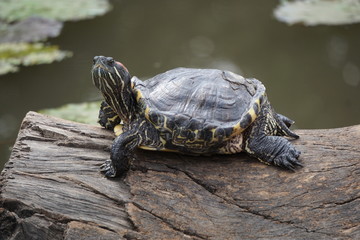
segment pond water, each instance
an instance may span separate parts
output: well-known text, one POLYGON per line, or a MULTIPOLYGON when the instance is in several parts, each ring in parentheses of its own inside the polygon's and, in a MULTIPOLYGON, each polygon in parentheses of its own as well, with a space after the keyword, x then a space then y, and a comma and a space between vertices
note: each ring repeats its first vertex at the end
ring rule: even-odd
POLYGON ((289 26, 276 20, 273 16, 273 10, 280 1, 248 1, 230 0, 226 1, 206 0, 160 0, 156 1, 113 1, 113 10, 104 16, 89 20, 74 22, 66 22, 60 37, 50 40, 51 44, 58 44, 62 50, 71 50, 75 56, 58 63, 23 68, 17 73, 0 76, 0 169, 7 160, 22 119, 28 111, 56 107, 67 103, 80 102, 100 99, 100 95, 92 84, 90 76, 90 70, 93 56, 99 55, 111 56, 124 63, 132 74, 144 79, 175 67, 216 68, 230 70, 248 77, 258 78, 265 84, 270 101, 277 111, 296 120, 295 128, 334 128, 360 123, 360 24, 341 26, 325 26, 307 27, 299 25, 289 26))

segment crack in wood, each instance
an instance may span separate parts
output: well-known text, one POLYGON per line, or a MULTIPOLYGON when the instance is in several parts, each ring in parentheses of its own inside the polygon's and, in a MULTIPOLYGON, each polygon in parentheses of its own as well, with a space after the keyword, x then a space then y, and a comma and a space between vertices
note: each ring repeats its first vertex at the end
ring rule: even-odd
POLYGON ((96 194, 98 194, 110 200, 111 200, 118 205, 122 207, 125 207, 125 204, 129 202, 123 201, 121 200, 110 196, 102 192, 87 184, 81 181, 65 176, 60 176, 59 178, 75 183, 76 185, 80 187, 96 194))
POLYGON ((332 235, 325 232, 323 232, 316 230, 311 230, 307 228, 302 226, 298 226, 295 222, 291 221, 285 221, 278 219, 266 214, 262 213, 259 211, 252 210, 251 208, 237 204, 234 200, 230 200, 225 198, 220 195, 216 194, 216 189, 209 187, 209 185, 200 180, 196 178, 190 173, 173 166, 170 166, 166 164, 166 166, 170 168, 170 169, 174 169, 185 174, 187 177, 207 191, 211 194, 221 199, 228 204, 231 205, 235 206, 239 208, 245 212, 255 215, 267 220, 277 223, 289 225, 293 227, 304 231, 310 233, 316 233, 323 234, 327 236, 332 236, 332 235))
POLYGON ((177 232, 179 232, 189 237, 195 237, 201 239, 208 239, 208 236, 202 236, 200 235, 195 232, 181 229, 168 221, 167 219, 163 218, 162 217, 155 214, 153 212, 148 210, 140 205, 140 204, 133 202, 133 205, 142 211, 144 211, 148 213, 154 217, 158 219, 172 229, 177 232))

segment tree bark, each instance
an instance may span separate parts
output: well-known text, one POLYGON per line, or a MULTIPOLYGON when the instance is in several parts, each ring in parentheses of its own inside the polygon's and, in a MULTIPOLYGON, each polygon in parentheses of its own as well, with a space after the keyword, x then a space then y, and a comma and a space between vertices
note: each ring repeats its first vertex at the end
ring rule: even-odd
POLYGON ((360 239, 360 125, 336 129, 316 130, 296 130, 301 138, 292 142, 302 152, 301 159, 304 167, 294 172, 285 171, 275 167, 267 166, 244 154, 197 157, 169 153, 137 150, 135 159, 126 177, 108 180, 100 173, 99 168, 103 161, 109 158, 109 148, 114 137, 113 133, 99 127, 77 123, 29 112, 23 122, 9 161, 0 176, 0 239, 275 239, 360 239))

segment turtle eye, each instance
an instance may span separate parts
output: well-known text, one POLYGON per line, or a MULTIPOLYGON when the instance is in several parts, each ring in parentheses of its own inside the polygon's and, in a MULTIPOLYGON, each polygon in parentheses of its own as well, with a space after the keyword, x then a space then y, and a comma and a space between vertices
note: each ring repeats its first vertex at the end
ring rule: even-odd
POLYGON ((107 57, 106 60, 107 60, 107 64, 112 65, 113 65, 115 61, 114 60, 112 57, 107 57))

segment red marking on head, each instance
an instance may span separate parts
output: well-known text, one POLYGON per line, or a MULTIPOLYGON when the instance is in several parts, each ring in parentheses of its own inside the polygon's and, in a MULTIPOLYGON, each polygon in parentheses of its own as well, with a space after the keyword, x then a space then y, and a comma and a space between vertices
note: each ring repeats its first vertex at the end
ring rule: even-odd
POLYGON ((121 63, 117 61, 116 60, 116 64, 119 64, 121 66, 128 72, 128 69, 121 63))

